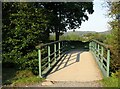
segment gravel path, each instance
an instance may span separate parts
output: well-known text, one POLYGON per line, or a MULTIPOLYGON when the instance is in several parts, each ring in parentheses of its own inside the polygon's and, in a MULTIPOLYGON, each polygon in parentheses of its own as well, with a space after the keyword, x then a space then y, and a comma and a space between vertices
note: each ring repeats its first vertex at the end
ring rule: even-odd
POLYGON ((92 55, 89 51, 72 51, 67 54, 66 55, 66 56, 61 59, 61 60, 57 65, 51 72, 47 77, 46 81, 45 82, 32 85, 25 86, 28 87, 102 87, 102 84, 98 81, 102 79, 102 75, 100 70, 99 69, 97 64, 94 59, 92 55))
POLYGON ((102 87, 102 85, 100 83, 96 82, 79 82, 75 81, 77 82, 73 81, 68 81, 70 82, 66 81, 68 82, 64 81, 60 81, 62 82, 56 82, 52 85, 46 86, 44 87, 102 87))
MULTIPOLYGON (((33 84, 31 85, 23 85, 17 86, 19 85, 15 86, 14 87, 33 87, 33 89, 34 89, 35 86, 36 88, 39 87, 103 87, 101 83, 98 81, 85 82, 73 81, 48 81, 46 82, 33 84), (42 84, 44 83, 44 85, 42 84)), ((3 86, 6 87, 13 87, 12 85, 8 86, 3 86)))
POLYGON ((102 84, 101 83, 97 81, 85 82, 71 81, 55 81, 53 82, 52 80, 51 82, 47 82, 48 85, 37 84, 33 85, 25 86, 28 87, 102 87, 102 84))
POLYGON ((47 77, 48 80, 55 81, 72 81, 87 82, 91 81, 100 80, 102 79, 102 75, 100 69, 98 67, 97 63, 96 63, 94 58, 92 54, 88 51, 72 51, 65 55, 57 65, 47 77))

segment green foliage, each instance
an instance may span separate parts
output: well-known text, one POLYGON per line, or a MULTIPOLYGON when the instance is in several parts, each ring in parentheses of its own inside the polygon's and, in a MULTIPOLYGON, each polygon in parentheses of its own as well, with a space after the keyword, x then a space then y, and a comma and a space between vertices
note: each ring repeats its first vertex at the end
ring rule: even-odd
POLYGON ((94 39, 99 41, 102 42, 106 39, 105 36, 105 34, 102 34, 97 32, 95 33, 90 33, 83 35, 83 38, 88 41, 94 39))
POLYGON ((88 14, 92 14, 94 12, 93 7, 93 3, 91 2, 79 2, 81 3, 76 2, 78 3, 74 2, 70 3, 70 2, 46 2, 48 3, 44 2, 46 3, 38 3, 40 4, 42 8, 47 9, 46 15, 47 13, 49 21, 50 22, 48 28, 49 28, 51 32, 55 32, 56 36, 56 40, 59 40, 59 36, 61 32, 62 33, 68 30, 73 29, 80 27, 80 26, 82 22, 83 21, 88 20, 88 14), (86 13, 87 12, 89 13, 86 13))
MULTIPOLYGON (((106 35, 104 34, 98 33, 94 33, 90 32, 92 33, 87 33, 83 35, 80 35, 74 32, 73 32, 69 33, 70 34, 60 36, 60 40, 73 40, 86 41, 90 41, 91 39, 95 39, 102 42, 106 39, 106 35)), ((56 36, 52 35, 50 36, 50 40, 54 40, 54 37, 56 36)))
POLYGON ((44 80, 45 79, 41 79, 39 76, 35 76, 30 70, 20 70, 22 71, 17 71, 16 75, 13 80, 12 83, 13 86, 17 86, 16 85, 18 86, 31 84, 38 83, 44 80))
POLYGON ((120 3, 118 2, 112 2, 108 4, 109 12, 110 13, 108 13, 110 18, 112 18, 112 22, 111 20, 109 23, 111 27, 112 33, 111 34, 107 36, 107 38, 104 42, 108 44, 109 46, 110 44, 111 54, 111 65, 110 68, 111 66, 111 71, 114 72, 115 72, 115 71, 120 69, 120 62, 119 58, 120 48, 120 34, 119 36, 120 32, 120 20, 119 22, 117 18, 116 18, 118 14, 119 12, 120 14, 120 3))
POLYGON ((82 38, 78 35, 73 33, 74 34, 70 34, 66 36, 60 36, 60 40, 80 40, 82 38))
POLYGON ((51 40, 55 40, 55 35, 50 35, 49 39, 51 40))
POLYGON ((15 86, 21 86, 33 84, 38 83, 43 81, 45 79, 40 78, 39 76, 35 76, 30 70, 18 70, 15 72, 15 70, 13 71, 13 69, 8 69, 10 70, 4 69, 3 76, 4 74, 4 78, 3 85, 7 85, 10 86, 8 85, 15 86), (10 78, 5 79, 5 77, 9 77, 9 76, 13 75, 12 71, 13 73, 14 71, 14 75, 15 76, 13 76, 10 78), (6 70, 6 74, 5 72, 6 70), (9 74, 8 72, 9 70, 9 74))
POLYGON ((44 80, 42 79, 38 76, 33 76, 31 77, 21 78, 17 80, 14 80, 12 84, 12 86, 21 86, 19 87, 26 85, 30 85, 31 83, 31 85, 42 82, 44 80))
POLYGON ((119 83, 120 75, 118 78, 118 76, 120 73, 120 71, 115 72, 117 73, 113 73, 112 72, 111 77, 105 78, 100 82, 102 82, 104 87, 119 87, 119 83))
POLYGON ((2 36, 3 34, 2 40, 3 38, 2 48, 3 52, 2 58, 3 56, 3 63, 7 63, 6 62, 10 63, 14 63, 18 65, 22 69, 31 69, 35 74, 39 74, 37 72, 38 70, 37 51, 34 47, 40 43, 43 43, 48 41, 48 38, 49 36, 46 30, 47 22, 46 17, 44 14, 44 10, 40 8, 36 8, 34 4, 36 3, 22 3, 16 2, 12 3, 8 2, 5 2, 1 5, 3 6, 2 11, 3 16, 2 17, 3 21, 2 36))

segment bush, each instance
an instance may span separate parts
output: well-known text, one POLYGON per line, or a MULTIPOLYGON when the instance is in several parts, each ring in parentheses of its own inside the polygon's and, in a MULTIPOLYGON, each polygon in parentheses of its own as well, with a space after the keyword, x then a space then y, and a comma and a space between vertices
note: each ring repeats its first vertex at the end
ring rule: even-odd
POLYGON ((120 71, 116 71, 116 72, 111 74, 111 77, 105 78, 102 80, 103 86, 106 87, 117 87, 115 88, 119 87, 119 81, 120 75, 120 71))
POLYGON ((3 36, 2 40, 3 39, 2 47, 3 53, 2 58, 3 56, 3 63, 5 64, 12 65, 10 64, 18 65, 18 68, 23 69, 31 69, 35 74, 39 74, 37 73, 38 69, 37 52, 36 48, 34 47, 40 43, 43 43, 48 41, 48 38, 49 36, 46 30, 45 31, 46 25, 47 20, 44 18, 46 18, 43 14, 44 11, 43 10, 39 8, 35 8, 34 3, 20 3, 16 2, 16 3, 5 2, 1 5, 3 5, 2 11, 3 17, 2 15, 3 23, 3 27, 2 32, 3 36), (45 38, 47 39, 44 39, 45 38))

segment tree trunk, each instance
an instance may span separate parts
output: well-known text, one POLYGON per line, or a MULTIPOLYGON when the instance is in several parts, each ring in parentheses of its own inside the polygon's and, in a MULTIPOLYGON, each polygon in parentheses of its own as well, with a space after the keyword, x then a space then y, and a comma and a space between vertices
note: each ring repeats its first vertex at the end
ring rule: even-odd
POLYGON ((59 39, 59 35, 60 35, 58 31, 55 32, 56 37, 55 40, 58 41, 59 39))

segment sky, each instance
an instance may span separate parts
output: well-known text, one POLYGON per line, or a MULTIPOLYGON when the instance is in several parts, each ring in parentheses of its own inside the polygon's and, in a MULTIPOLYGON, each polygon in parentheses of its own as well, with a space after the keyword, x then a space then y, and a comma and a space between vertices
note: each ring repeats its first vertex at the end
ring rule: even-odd
POLYGON ((106 23, 110 20, 109 19, 106 15, 107 15, 107 8, 103 7, 103 3, 105 3, 101 0, 95 0, 93 1, 94 5, 94 8, 93 6, 94 10, 93 14, 89 15, 88 14, 89 18, 88 21, 83 22, 80 29, 76 29, 76 31, 93 31, 100 32, 107 31, 109 29, 109 25, 106 23))

